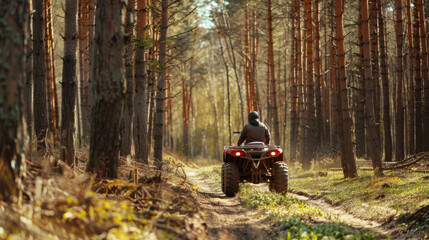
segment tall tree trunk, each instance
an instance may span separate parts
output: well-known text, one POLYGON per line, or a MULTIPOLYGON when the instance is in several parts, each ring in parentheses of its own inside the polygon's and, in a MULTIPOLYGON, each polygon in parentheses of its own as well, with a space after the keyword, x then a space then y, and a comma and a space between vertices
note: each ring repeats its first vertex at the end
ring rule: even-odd
POLYGON ((121 2, 114 0, 104 0, 97 3, 96 18, 95 48, 98 53, 96 57, 96 68, 97 70, 95 78, 96 86, 96 96, 92 96, 95 102, 92 121, 89 162, 88 161, 87 171, 97 173, 97 178, 116 178, 118 175, 118 158, 120 147, 120 127, 122 123, 124 98, 123 70, 123 58, 118 56, 122 56, 123 45, 123 34, 121 30, 121 2))
POLYGON ((270 81, 271 81, 270 85, 271 87, 270 91, 271 103, 270 108, 271 115, 273 119, 273 128, 275 144, 279 145, 281 144, 280 140, 280 136, 279 119, 277 107, 277 90, 275 75, 274 51, 273 35, 272 16, 271 4, 271 0, 267 0, 268 14, 268 55, 269 61, 270 81))
POLYGON ((34 111, 34 126, 37 138, 37 149, 45 149, 45 142, 46 132, 48 128, 47 109, 46 83, 45 66, 44 30, 45 32, 44 23, 44 7, 43 0, 33 0, 34 13, 33 16, 33 85, 34 83, 33 92, 33 109, 38 109, 34 111))
POLYGON ((290 141, 289 139, 290 147, 290 161, 294 161, 296 157, 296 151, 297 143, 296 139, 297 129, 298 128, 297 123, 297 102, 298 98, 297 93, 297 57, 296 59, 297 51, 297 44, 295 24, 297 7, 296 9, 296 1, 299 0, 295 0, 291 2, 291 14, 292 28, 291 32, 292 36, 291 57, 291 108, 290 141))
POLYGON ((426 31, 425 19, 425 7, 422 0, 418 0, 418 4, 416 7, 418 8, 420 17, 420 34, 422 50, 422 71, 424 83, 424 107, 422 110, 423 118, 422 122, 423 126, 423 140, 421 143, 422 151, 429 151, 429 144, 423 144, 424 142, 429 143, 429 79, 428 58, 428 54, 427 41, 428 39, 426 31))
MULTIPOLYGON (((126 90, 124 112, 124 116, 123 123, 121 127, 121 143, 120 156, 126 156, 131 154, 131 145, 133 137, 132 132, 132 127, 134 112, 134 63, 133 58, 134 48, 131 39, 126 44, 125 55, 124 53, 125 64, 126 90)), ((135 0, 129 0, 128 2, 126 20, 126 26, 125 31, 129 38, 129 40, 133 34, 134 19, 135 5, 135 0)))
POLYGON ((168 10, 169 0, 162 0, 161 4, 162 8, 161 15, 160 36, 159 63, 161 67, 158 77, 158 80, 156 96, 156 108, 154 130, 154 154, 155 164, 159 170, 162 166, 163 146, 163 120, 165 88, 165 81, 167 65, 166 56, 167 40, 168 18, 168 10))
POLYGON ((189 111, 190 103, 192 102, 189 98, 188 88, 185 81, 185 76, 182 76, 182 106, 183 126, 183 130, 182 141, 184 150, 183 152, 185 156, 189 156, 189 111))
POLYGON ((342 0, 336 0, 335 5, 336 29, 336 42, 338 58, 338 80, 336 86, 339 87, 337 92, 338 100, 338 123, 341 154, 343 172, 345 178, 352 178, 357 177, 357 172, 355 160, 353 152, 352 137, 351 126, 352 128, 352 122, 349 111, 348 103, 347 84, 345 64, 344 38, 343 25, 343 4, 342 0))
POLYGON ((307 126, 304 134, 305 136, 305 141, 306 149, 304 153, 303 168, 307 170, 310 168, 314 152, 314 146, 315 142, 313 137, 311 133, 315 130, 314 117, 314 94, 313 71, 313 38, 312 36, 313 32, 312 11, 311 0, 304 0, 305 24, 305 28, 306 50, 306 79, 307 83, 306 85, 307 89, 306 96, 306 118, 305 116, 307 126))
POLYGON ((80 76, 80 104, 81 120, 80 118, 81 126, 81 133, 83 136, 87 136, 90 134, 91 122, 90 117, 91 119, 90 88, 89 79, 90 71, 89 67, 93 64, 89 59, 90 53, 90 46, 92 39, 93 32, 94 4, 95 0, 80 0, 79 3, 80 14, 79 15, 79 54, 80 76))
POLYGON ((411 0, 407 0, 407 17, 408 43, 410 51, 409 56, 410 69, 409 86, 408 110, 409 120, 408 128, 409 134, 409 147, 408 154, 415 154, 415 104, 414 77, 415 67, 414 58, 415 52, 413 40, 412 35, 412 31, 411 8, 411 0))
MULTIPOLYGON (((29 139, 29 143, 27 159, 31 160, 32 151, 33 129, 33 111, 32 107, 33 101, 33 95, 32 91, 33 81, 33 43, 31 27, 32 22, 30 18, 26 23, 26 30, 30 37, 27 40, 26 52, 25 73, 24 97, 25 111, 25 120, 27 128, 27 134, 29 139)), ((27 0, 27 4, 30 5, 28 2, 27 0)), ((30 13, 32 10, 30 8, 30 13)))
MULTIPOLYGON (((377 0, 368 0, 368 7, 370 35, 370 39, 371 45, 370 49, 371 53, 370 58, 371 64, 372 76, 374 87, 374 101, 373 99, 374 107, 375 120, 377 136, 381 144, 381 111, 380 105, 381 103, 380 71, 379 56, 378 35, 379 37, 377 19, 378 15, 377 4, 377 0)), ((382 150, 381 145, 380 146, 380 150, 382 150)), ((370 135, 367 136, 370 137, 370 135)))
POLYGON ((2 22, 0 25, 0 32, 7 33, 12 30, 14 35, 3 35, 0 39, 0 45, 2 49, 0 52, 0 59, 8 60, 7 64, 3 62, 0 68, 0 82, 2 86, 0 89, 0 111, 2 116, 0 119, 0 129, 1 133, 0 144, 0 201, 21 203, 23 183, 22 179, 26 170, 24 154, 26 151, 26 129, 24 126, 24 113, 23 98, 25 78, 25 55, 26 31, 28 28, 26 22, 29 17, 29 5, 28 1, 18 1, 2 0, 0 3, 0 14, 2 22), (9 13, 12 10, 17 11, 13 14, 9 13))
POLYGON ((403 61, 402 63, 403 55, 403 34, 402 11, 402 0, 395 0, 395 29, 396 33, 397 53, 397 62, 396 66, 397 74, 397 83, 396 106, 396 117, 395 121, 396 133, 396 161, 401 161, 404 157, 404 118, 403 93, 402 91, 403 87, 403 61))
POLYGON ((58 113, 56 88, 55 79, 54 56, 54 52, 52 28, 52 16, 51 12, 52 8, 51 0, 44 0, 44 17, 45 35, 45 39, 44 43, 45 47, 45 62, 46 72, 47 96, 48 118, 48 124, 49 130, 54 137, 58 126, 58 113))
POLYGON ((338 128, 336 112, 337 111, 338 99, 336 91, 337 78, 336 73, 337 63, 336 58, 337 52, 335 40, 336 27, 335 22, 335 8, 334 3, 331 3, 330 9, 331 23, 331 30, 330 53, 330 76, 331 82, 330 80, 331 100, 331 124, 330 128, 331 130, 330 134, 331 142, 330 148, 337 152, 338 148, 338 128))
POLYGON ((383 110, 384 132, 384 151, 385 161, 388 162, 392 161, 392 142, 391 129, 390 108, 389 97, 390 99, 389 89, 388 66, 387 56, 387 52, 385 40, 385 34, 384 36, 385 31, 383 15, 383 11, 382 6, 383 8, 382 0, 377 0, 378 10, 379 39, 380 51, 380 60, 381 74, 383 86, 383 110))
POLYGON ((378 136, 375 115, 375 109, 374 96, 375 86, 373 79, 371 75, 371 61, 370 42, 368 18, 368 0, 360 0, 362 5, 361 11, 362 23, 364 64, 365 87, 366 107, 366 117, 368 129, 370 154, 372 160, 374 172, 375 176, 382 176, 382 165, 380 151, 380 142, 378 136))
MULTIPOLYGON (((134 137, 133 135, 134 141, 135 155, 138 160, 144 163, 148 164, 149 144, 148 142, 149 136, 147 128, 148 120, 147 84, 148 80, 147 67, 147 62, 145 58, 146 50, 143 43, 136 46, 135 61, 135 78, 134 113, 135 113, 134 120, 134 137)), ((142 42, 146 41, 148 37, 146 28, 148 19, 148 4, 147 0, 137 0, 137 6, 138 10, 137 15, 137 22, 136 33, 138 40, 142 42)))
POLYGON ((244 60, 244 73, 246 89, 246 93, 247 111, 250 112, 254 110, 255 110, 253 103, 252 97, 253 97, 252 93, 251 76, 251 61, 250 56, 251 58, 250 47, 250 35, 249 14, 249 7, 248 9, 249 1, 247 0, 245 2, 245 27, 244 48, 244 55, 245 53, 244 60))
MULTIPOLYGON (((362 25, 361 16, 359 16, 358 34, 359 42, 359 51, 360 49, 359 58, 359 70, 360 76, 358 80, 358 89, 357 98, 355 132, 356 130, 356 157, 360 158, 364 157, 366 153, 366 148, 365 125, 365 90, 364 85, 365 81, 364 76, 364 71, 363 48, 363 42, 362 25)), ((360 15, 361 13, 361 0, 358 3, 358 9, 360 15)))
POLYGON ((77 29, 76 21, 78 4, 77 0, 66 0, 65 19, 65 27, 64 50, 63 72, 62 83, 62 107, 61 130, 61 160, 70 166, 75 166, 75 153, 73 136, 75 132, 75 117, 74 113, 76 94, 76 71, 77 29))
POLYGON ((423 108, 422 99, 423 101, 422 94, 422 74, 421 70, 422 62, 422 54, 420 48, 420 18, 421 18, 419 10, 418 0, 414 0, 414 23, 413 34, 414 56, 415 78, 415 115, 416 147, 416 154, 423 151, 423 119, 422 112, 423 108))
POLYGON ((319 0, 314 1, 314 11, 315 33, 314 31, 315 37, 314 45, 315 53, 314 71, 316 78, 315 80, 316 84, 315 90, 316 90, 315 96, 316 108, 315 116, 316 114, 315 131, 315 143, 316 149, 319 149, 321 145, 323 128, 322 103, 322 78, 321 73, 322 63, 320 49, 320 30, 319 7, 319 0))

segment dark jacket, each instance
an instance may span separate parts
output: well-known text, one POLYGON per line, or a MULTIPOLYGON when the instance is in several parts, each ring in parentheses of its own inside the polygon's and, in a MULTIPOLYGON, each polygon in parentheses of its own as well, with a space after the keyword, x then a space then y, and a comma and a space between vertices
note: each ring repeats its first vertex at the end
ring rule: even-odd
POLYGON ((250 142, 263 142, 267 145, 269 144, 270 140, 270 133, 267 126, 259 121, 258 119, 252 119, 254 120, 250 120, 248 124, 246 124, 241 134, 237 144, 239 146, 245 141, 246 144, 250 142))

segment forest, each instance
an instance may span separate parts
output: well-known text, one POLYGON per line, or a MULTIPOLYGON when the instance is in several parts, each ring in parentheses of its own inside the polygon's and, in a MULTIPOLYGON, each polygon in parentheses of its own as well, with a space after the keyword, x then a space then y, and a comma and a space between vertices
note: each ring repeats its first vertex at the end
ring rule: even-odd
POLYGON ((429 17, 429 0, 0 0, 0 239, 303 239, 429 239, 429 234, 429 17), (255 118, 270 134, 257 157, 262 160, 255 160, 257 145, 240 145, 239 139, 255 118))

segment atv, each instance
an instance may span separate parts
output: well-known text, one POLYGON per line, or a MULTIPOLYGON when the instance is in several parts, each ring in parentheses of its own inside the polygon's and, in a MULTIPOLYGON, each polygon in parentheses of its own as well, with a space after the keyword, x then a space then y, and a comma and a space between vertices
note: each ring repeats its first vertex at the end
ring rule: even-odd
POLYGON ((286 164, 283 160, 283 151, 280 146, 272 145, 266 145, 262 142, 251 142, 243 146, 225 146, 224 149, 222 170, 221 177, 222 192, 229 197, 234 197, 239 190, 239 183, 248 182, 255 184, 264 183, 269 183, 269 190, 281 193, 286 193, 288 190, 288 168, 286 164))

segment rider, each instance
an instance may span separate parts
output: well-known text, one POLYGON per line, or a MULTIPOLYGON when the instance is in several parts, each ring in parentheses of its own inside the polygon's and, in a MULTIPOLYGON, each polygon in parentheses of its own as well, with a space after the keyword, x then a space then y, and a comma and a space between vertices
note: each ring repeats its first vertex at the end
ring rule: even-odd
POLYGON ((251 142, 263 142, 267 145, 269 144, 270 140, 270 133, 267 126, 259 121, 259 116, 258 112, 254 111, 253 111, 249 113, 248 118, 249 123, 245 125, 245 126, 241 134, 237 144, 239 147, 245 140, 245 144, 247 144, 251 142))

